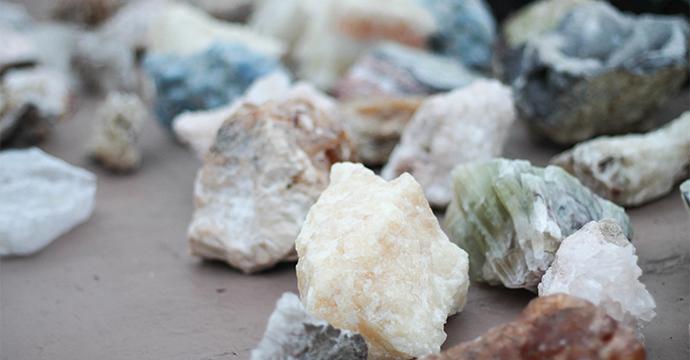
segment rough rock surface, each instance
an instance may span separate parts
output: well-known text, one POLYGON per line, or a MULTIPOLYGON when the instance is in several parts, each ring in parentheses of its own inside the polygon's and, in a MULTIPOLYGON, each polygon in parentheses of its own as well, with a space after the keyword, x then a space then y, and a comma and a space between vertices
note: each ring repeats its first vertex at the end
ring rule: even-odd
POLYGON ((0 256, 17 255, 28 255, 39 251, 58 237, 89 218, 93 210, 96 190, 96 177, 88 171, 71 165, 36 148, 24 150, 7 150, 0 152, 0 199, 0 256))
POLYGON ((317 319, 307 314, 297 295, 290 293, 284 293, 278 301, 274 311, 269 319, 266 331, 259 345, 251 352, 251 360, 299 359, 310 360, 322 359, 327 360, 367 360, 367 345, 361 335, 349 331, 335 328, 325 321, 317 319))
POLYGON ((196 209, 188 231, 192 253, 205 258, 222 260, 245 272, 253 272, 268 268, 282 260, 295 260, 294 243, 309 209, 327 185, 329 170, 333 163, 351 159, 353 155, 349 140, 338 122, 309 101, 301 98, 282 102, 267 102, 260 106, 246 104, 236 111, 219 129, 215 143, 206 155, 203 166, 197 175, 194 192, 196 209))
POLYGON ((480 76, 468 70, 453 59, 416 49, 392 43, 386 43, 377 46, 363 54, 336 85, 334 91, 340 100, 369 98, 373 96, 419 96, 448 91, 467 85, 480 76))
POLYGON ((184 111, 195 110, 213 109, 227 104, 244 93, 247 88, 255 79, 279 69, 280 65, 276 59, 256 53, 239 43, 216 43, 204 51, 190 56, 148 54, 143 65, 153 79, 157 91, 155 109, 160 122, 167 128, 171 128, 171 123, 176 115, 184 111))
POLYGON ((109 170, 116 172, 127 172, 132 171, 139 167, 141 160, 141 154, 138 144, 138 140, 142 127, 148 116, 148 110, 137 95, 122 93, 111 93, 97 111, 96 116, 96 124, 89 151, 91 156, 109 170))
POLYGON ((631 360, 642 360, 646 358, 644 346, 635 336, 634 330, 620 324, 610 317, 601 309, 584 300, 563 294, 534 298, 517 320, 491 329, 483 335, 471 341, 464 342, 451 348, 444 353, 425 357, 423 360, 454 360, 499 359, 524 360, 546 359, 631 360))
POLYGON ((554 158, 551 162, 562 167, 599 195, 623 206, 637 206, 667 194, 679 181, 690 177, 690 112, 686 112, 671 123, 655 131, 641 135, 636 134, 612 137, 601 137, 580 144, 554 158))
POLYGON ((454 196, 445 214, 445 227, 452 241, 468 252, 470 259, 470 274, 474 280, 496 285, 501 284, 509 288, 523 288, 535 290, 543 274, 551 263, 562 240, 572 234, 590 221, 611 218, 619 223, 627 237, 631 238, 632 229, 625 211, 614 204, 595 195, 577 180, 559 167, 549 166, 545 168, 533 167, 528 161, 518 160, 495 159, 487 161, 462 164, 456 167, 452 174, 454 196))
POLYGON ((553 262, 542 278, 538 288, 540 296, 563 293, 585 299, 602 308, 613 318, 622 323, 635 328, 652 319, 655 315, 655 302, 645 286, 639 281, 642 271, 638 265, 634 247, 624 235, 619 225, 613 220, 605 219, 597 222, 591 222, 563 240, 557 251, 553 262))
POLYGON ((616 134, 649 129, 649 113, 679 90, 688 73, 688 22, 682 18, 647 15, 637 16, 621 14, 606 3, 598 2, 593 4, 578 6, 565 17, 554 31, 527 42, 513 86, 516 93, 516 104, 520 114, 536 133, 558 143, 570 144, 603 134, 616 134))
POLYGON ((404 129, 423 101, 423 98, 415 97, 407 97, 391 98, 381 97, 377 98, 354 100, 342 103, 340 107, 341 113, 350 135, 355 143, 360 160, 367 165, 382 165, 387 162, 391 153, 399 141, 404 129))
POLYGON ((452 196, 450 173, 454 166, 464 162, 492 158, 500 155, 510 128, 515 118, 511 89, 494 80, 477 80, 470 85, 446 94, 435 95, 426 100, 416 113, 404 131, 400 142, 396 147, 382 171, 382 176, 389 180, 407 171, 423 186, 428 200, 434 206, 443 207, 447 205, 452 196))
POLYGON ((466 253, 451 243, 441 229, 423 194, 422 189, 408 173, 388 183, 360 164, 342 163, 333 166, 329 185, 312 208, 296 241, 296 248, 299 255, 297 270, 298 285, 302 301, 308 313, 327 321, 334 326, 360 333, 368 342, 370 358, 410 358, 438 352, 446 337, 443 327, 447 317, 461 310, 465 303, 468 286, 466 253))
POLYGON ((85 33, 76 44, 71 62, 82 83, 83 87, 88 91, 107 93, 115 91, 136 91, 138 82, 135 53, 125 42, 115 40, 99 33, 85 33))

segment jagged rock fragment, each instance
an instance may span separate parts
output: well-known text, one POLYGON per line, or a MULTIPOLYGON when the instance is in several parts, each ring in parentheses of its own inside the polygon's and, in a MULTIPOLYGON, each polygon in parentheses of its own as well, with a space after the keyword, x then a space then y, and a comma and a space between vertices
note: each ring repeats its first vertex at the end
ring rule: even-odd
POLYGON ((552 159, 552 163, 562 167, 599 195, 623 206, 637 206, 667 194, 678 182, 690 176, 690 112, 686 112, 668 125, 649 133, 610 137, 601 137, 582 143, 552 159))
POLYGON ((405 129, 400 142, 396 147, 382 171, 383 178, 391 179, 405 172, 409 172, 423 187, 428 200, 434 206, 443 207, 447 205, 452 196, 450 173, 454 166, 460 163, 500 156, 510 128, 515 118, 515 113, 510 89, 494 80, 477 80, 470 85, 446 94, 434 95, 424 102, 405 129))
POLYGON ((625 211, 609 201, 599 198, 577 180, 559 167, 551 166, 545 168, 533 167, 528 161, 518 160, 495 159, 458 165, 452 172, 453 197, 445 215, 445 227, 452 241, 468 252, 470 259, 470 275, 475 281, 486 282, 493 285, 502 284, 509 288, 524 288, 535 291, 543 274, 551 264, 561 241, 589 222, 609 218, 614 219, 621 227, 626 237, 631 238, 632 229, 625 211))
POLYGON ((330 323, 336 327, 360 333, 368 342, 370 359, 396 358, 405 359, 438 352, 446 337, 443 327, 447 317, 460 311, 465 304, 468 285, 466 253, 451 243, 441 229, 424 196, 422 189, 408 173, 388 183, 360 164, 340 163, 332 166, 330 184, 310 210, 296 243, 299 260, 296 268, 300 295, 307 312, 330 323))
POLYGON ((544 275, 538 287, 540 296, 563 293, 585 299, 601 307, 613 318, 619 322, 635 328, 645 322, 649 322, 655 315, 655 301, 645 287, 639 280, 643 272, 638 265, 634 247, 624 235, 617 222, 607 219, 589 223, 562 241, 555 255, 554 261, 544 275))
POLYGON ((688 23, 684 18, 647 15, 637 16, 622 14, 606 3, 598 2, 576 7, 563 19, 555 30, 526 43, 513 86, 516 93, 516 104, 520 114, 537 134, 557 143, 571 144, 602 134, 616 134, 649 129, 649 113, 678 91, 688 75, 688 23))
POLYGON ((294 242, 309 209, 327 185, 329 169, 333 163, 354 157, 348 137, 338 122, 307 99, 300 98, 279 102, 269 101, 260 106, 245 104, 230 116, 218 131, 215 143, 206 155, 203 166, 198 173, 195 185, 195 212, 188 231, 192 253, 204 258, 221 260, 247 273, 268 268, 281 261, 295 259, 294 242))
POLYGON ((0 151, 0 200, 0 256, 19 255, 28 255, 39 251, 60 236, 88 219, 93 211, 96 188, 96 177, 88 171, 71 165, 36 148, 22 150, 10 150, 0 151))
POLYGON ((642 360, 646 358, 644 346, 635 336, 634 330, 618 322, 606 314, 604 310, 593 305, 587 301, 563 294, 534 298, 518 319, 512 322, 492 328, 483 335, 473 340, 461 343, 440 354, 424 357, 423 360, 459 360, 492 359, 529 360, 545 359, 634 360, 642 360))
POLYGON ((124 93, 111 93, 97 111, 96 116, 96 124, 89 151, 91 156, 105 167, 114 172, 130 172, 139 167, 141 160, 141 152, 138 145, 138 141, 142 127, 148 115, 147 109, 138 96, 124 93))
POLYGON ((8 69, 15 67, 36 64, 38 57, 38 51, 29 37, 25 34, 12 28, 0 23, 0 36, 3 40, 3 45, 0 49, 0 76, 8 69))
POLYGON ((294 359, 315 360, 321 359, 326 360, 367 360, 367 344, 361 335, 345 330, 335 328, 326 322, 309 315, 305 310, 297 295, 290 293, 284 293, 278 301, 274 311, 269 319, 266 331, 257 348, 252 351, 250 360, 294 359))

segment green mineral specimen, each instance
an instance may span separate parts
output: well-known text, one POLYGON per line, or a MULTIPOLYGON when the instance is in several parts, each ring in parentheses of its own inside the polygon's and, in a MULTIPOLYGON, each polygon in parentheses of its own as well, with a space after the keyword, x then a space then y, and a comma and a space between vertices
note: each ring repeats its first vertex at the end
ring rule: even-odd
POLYGON ((502 284, 509 288, 524 288, 534 291, 545 271, 551 263, 561 241, 591 221, 610 218, 619 223, 626 236, 630 239, 632 230, 627 216, 622 208, 595 195, 575 178, 557 166, 542 168, 532 166, 528 161, 518 160, 495 159, 488 161, 460 164, 452 172, 453 197, 445 215, 445 227, 451 240, 467 252, 470 259, 470 275, 473 280, 495 285, 502 284))

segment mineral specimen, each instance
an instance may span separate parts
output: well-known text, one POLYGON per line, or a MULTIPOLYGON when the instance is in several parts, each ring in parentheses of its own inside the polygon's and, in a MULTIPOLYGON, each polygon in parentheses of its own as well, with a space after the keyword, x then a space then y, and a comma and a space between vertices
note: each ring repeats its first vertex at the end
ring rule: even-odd
POLYGON ((606 3, 598 2, 577 7, 568 14, 554 31, 527 42, 520 63, 520 69, 513 83, 518 111, 536 133, 560 144, 571 144, 597 135, 622 133, 646 129, 650 126, 647 114, 676 92, 684 82, 688 72, 688 22, 681 18, 647 15, 637 16, 623 15, 606 3))
POLYGON ((509 288, 523 288, 535 290, 543 274, 551 263, 562 240, 572 234, 590 221, 611 218, 618 222, 627 237, 631 237, 631 229, 628 218, 623 209, 608 201, 600 198, 559 167, 551 166, 544 168, 532 167, 528 161, 518 160, 495 159, 458 165, 452 173, 454 195, 445 215, 445 227, 452 241, 468 252, 470 259, 470 275, 474 280, 494 284, 502 284, 509 288))
POLYGON ((98 33, 88 33, 83 35, 77 44, 71 61, 85 89, 94 92, 106 93, 120 91, 136 91, 138 83, 135 54, 126 43, 111 39, 98 33))
POLYGON ((89 218, 93 209, 96 189, 96 179, 94 175, 47 154, 37 148, 24 150, 7 150, 0 152, 0 199, 0 256, 17 255, 28 255, 39 251, 55 239, 89 218))
POLYGON ((605 219, 598 222, 591 222, 562 241, 555 255, 553 262, 544 275, 538 287, 540 296, 563 293, 585 299, 601 307, 613 318, 621 323, 634 327, 641 325, 638 321, 649 322, 655 315, 655 302, 643 283, 639 281, 642 271, 638 265, 634 247, 624 235, 620 227, 615 221, 605 219))
POLYGON ((60 20, 73 22, 86 25, 93 26, 100 24, 116 12, 120 7, 124 5, 127 0, 58 0, 53 10, 53 17, 60 20))
POLYGON ((562 167, 599 195, 623 206, 638 206, 666 194, 680 181, 690 177, 690 112, 686 112, 680 117, 664 127, 643 135, 638 134, 612 137, 602 137, 582 143, 554 158, 551 162, 562 167))
POLYGON ((205 258, 222 260, 247 273, 269 268, 282 260, 295 260, 294 243, 308 210, 327 186, 329 169, 333 163, 349 159, 353 156, 349 140, 337 121, 308 100, 296 99, 282 102, 269 101, 260 106, 245 104, 228 118, 218 132, 215 143, 206 155, 203 166, 198 173, 195 185, 195 212, 188 231, 192 253, 205 258))
POLYGON ((355 145, 361 161, 366 164, 373 165, 384 165, 388 160, 389 156, 398 142, 405 127, 424 99, 416 97, 376 98, 355 100, 342 103, 340 108, 342 116, 355 145))
POLYGON ((124 93, 111 93, 96 113, 96 125, 89 152, 91 156, 109 170, 116 172, 127 172, 135 170, 141 162, 141 154, 137 144, 141 129, 148 115, 147 109, 138 96, 124 93))
POLYGON ((473 340, 461 343, 440 354, 425 357, 421 360, 459 360, 492 359, 530 360, 542 359, 635 360, 644 360, 646 356, 644 347, 635 336, 634 330, 620 324, 610 317, 601 309, 584 300, 563 294, 559 294, 533 299, 517 320, 491 329, 483 335, 473 340))
POLYGON ((360 333, 367 341, 370 358, 410 358, 438 352, 446 337, 443 328, 447 317, 461 310, 465 303, 469 282, 467 274, 467 254, 451 243, 441 229, 423 194, 422 189, 408 173, 390 182, 385 181, 360 164, 342 163, 333 165, 329 185, 311 209, 295 244, 299 258, 296 270, 300 295, 307 312, 330 323, 336 327, 360 333))
POLYGON ((404 131, 400 143, 396 147, 382 171, 383 178, 391 179, 405 172, 409 172, 421 184, 430 203, 441 208, 447 205, 452 196, 450 173, 455 165, 469 161, 492 158, 500 155, 509 130, 515 118, 511 90, 494 80, 477 80, 470 85, 446 94, 435 95, 426 100, 416 113, 404 131))
POLYGON ((275 59, 253 52, 246 47, 238 43, 216 43, 203 52, 189 56, 151 54, 146 57, 144 64, 145 68, 154 80, 157 91, 155 109, 160 121, 165 127, 170 128, 173 118, 182 111, 212 109, 225 105, 243 94, 246 89, 253 81, 261 76, 279 69, 280 65, 275 59))
POLYGON ((0 49, 0 75, 10 68, 34 64, 37 62, 38 52, 29 36, 21 32, 4 25, 0 22, 0 35, 3 40, 3 45, 0 49))
POLYGON ((362 56, 336 85, 334 91, 339 99, 355 99, 368 98, 372 96, 397 96, 424 95, 452 90, 467 85, 479 77, 454 60, 417 49, 391 43, 385 43, 373 48, 362 56))
POLYGON ((266 331, 259 345, 251 352, 251 360, 299 359, 310 360, 349 360, 367 360, 367 345, 361 335, 349 331, 335 328, 326 322, 315 318, 306 313, 298 297, 292 293, 284 293, 278 301, 275 310, 269 319, 266 331))

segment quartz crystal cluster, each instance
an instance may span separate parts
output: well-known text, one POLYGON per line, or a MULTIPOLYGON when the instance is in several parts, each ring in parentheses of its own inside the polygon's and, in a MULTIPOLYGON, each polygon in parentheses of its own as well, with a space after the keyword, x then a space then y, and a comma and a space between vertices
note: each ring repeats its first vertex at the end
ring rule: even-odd
POLYGON ((329 169, 333 163, 352 159, 354 155, 348 137, 337 121, 308 99, 298 98, 282 101, 270 101, 260 105, 245 104, 232 114, 219 129, 215 142, 205 157, 203 167, 199 170, 194 189, 196 209, 188 231, 192 253, 205 258, 222 260, 247 273, 268 268, 281 261, 295 259, 294 243, 308 211, 328 184, 329 169))
POLYGON ((467 254, 449 241, 441 229, 425 198, 421 186, 407 173, 388 183, 360 164, 340 163, 332 167, 329 186, 310 210, 296 243, 298 256, 297 274, 300 296, 307 312, 330 323, 336 327, 360 333, 366 340, 369 347, 369 358, 411 358, 438 352, 446 337, 443 327, 447 317, 460 311, 464 305, 469 284, 467 254))
POLYGON ((269 319, 266 331, 259 345, 251 353, 251 360, 297 359, 312 360, 366 360, 368 352, 366 343, 362 336, 347 330, 338 329, 323 321, 307 314, 298 296, 292 293, 284 293, 278 301, 275 310, 269 319))
POLYGON ((515 118, 515 113, 510 89, 495 80, 478 80, 467 86, 451 92, 430 97, 421 106, 405 129, 399 142, 382 171, 383 178, 391 179, 405 172, 409 172, 423 186, 427 198, 433 206, 443 207, 447 205, 452 196, 450 173, 454 166, 461 163, 500 156, 510 128, 515 118))
POLYGON ((634 330, 608 316, 604 310, 584 300, 563 294, 534 298, 516 321, 495 327, 476 339, 459 344, 440 354, 424 357, 423 360, 459 360, 492 359, 529 360, 541 359, 638 360, 646 359, 644 345, 636 338, 634 330))
POLYGON ((638 134, 610 137, 602 137, 582 143, 554 158, 551 162, 562 167, 599 195, 623 206, 634 206, 643 204, 666 194, 680 181, 690 177, 690 112, 686 112, 666 126, 646 134, 638 134))
POLYGON ((542 168, 531 166, 529 162, 521 160, 496 159, 458 165, 453 171, 452 178, 454 195, 445 215, 445 227, 452 241, 468 252, 470 259, 470 274, 474 280, 494 284, 502 284, 509 288, 523 288, 535 290, 543 274, 551 264, 561 242, 590 221, 611 218, 619 224, 627 238, 631 238, 631 230, 628 218, 623 209, 608 201, 600 198, 585 187, 575 178, 555 165, 542 168))

